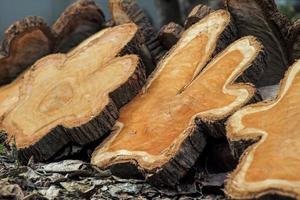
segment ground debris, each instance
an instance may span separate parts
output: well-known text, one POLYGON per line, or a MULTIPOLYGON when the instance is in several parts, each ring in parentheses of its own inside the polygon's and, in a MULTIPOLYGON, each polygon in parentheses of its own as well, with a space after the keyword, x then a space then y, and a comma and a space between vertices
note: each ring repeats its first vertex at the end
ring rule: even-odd
POLYGON ((23 191, 22 190, 19 185, 15 184, 11 184, 8 182, 1 181, 0 184, 0 199, 6 199, 19 200, 23 199, 24 195, 23 191))
POLYGON ((49 199, 53 199, 57 198, 60 194, 61 189, 60 189, 57 187, 53 185, 52 185, 48 188, 44 189, 40 189, 39 192, 42 195, 46 198, 49 199))
POLYGON ((131 179, 124 179, 111 175, 110 171, 102 170, 86 162, 78 160, 66 160, 49 163, 36 163, 32 158, 27 165, 21 165, 13 160, 13 157, 8 154, 2 154, 0 157, 0 199, 16 199, 31 200, 35 199, 42 200, 51 200, 62 199, 66 200, 83 199, 90 199, 94 200, 101 199, 165 199, 178 199, 182 200, 195 199, 225 199, 224 195, 219 193, 214 195, 210 194, 203 194, 202 188, 199 191, 199 182, 203 181, 201 187, 212 185, 223 185, 223 179, 215 178, 214 174, 198 176, 194 176, 192 182, 182 184, 173 189, 169 188, 156 188, 150 185, 143 180, 131 179))

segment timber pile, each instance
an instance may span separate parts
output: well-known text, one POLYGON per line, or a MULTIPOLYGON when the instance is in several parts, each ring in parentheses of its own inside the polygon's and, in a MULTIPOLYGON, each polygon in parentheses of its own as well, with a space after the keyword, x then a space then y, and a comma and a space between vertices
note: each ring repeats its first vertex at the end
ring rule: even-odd
POLYGON ((2 44, 0 54, 0 75, 0 85, 9 83, 36 61, 46 55, 55 52, 66 52, 76 46, 86 38, 99 31, 103 26, 105 20, 101 10, 96 5, 93 1, 85 0, 81 0, 76 2, 66 9, 57 20, 50 28, 45 21, 40 17, 28 17, 14 23, 6 30, 2 44))
POLYGON ((14 142, 19 151, 21 158, 29 159, 32 155, 38 160, 47 160, 66 145, 71 142, 82 145, 92 142, 102 137, 106 132, 110 130, 115 120, 118 116, 118 110, 122 105, 126 103, 136 94, 143 84, 145 78, 139 58, 133 55, 120 57, 115 57, 127 51, 133 51, 136 47, 138 50, 137 27, 133 24, 127 24, 106 29, 94 35, 66 54, 53 54, 45 57, 36 62, 30 69, 25 72, 22 81, 17 81, 12 83, 12 87, 19 83, 19 99, 13 106, 14 108, 5 114, 1 126, 7 133, 9 142, 14 142))
POLYGON ((144 179, 156 187, 176 187, 194 171, 201 170, 224 174, 233 171, 227 179, 225 188, 228 197, 239 199, 259 198, 265 195, 286 196, 300 199, 299 179, 299 137, 298 102, 300 79, 300 61, 288 68, 300 55, 300 21, 291 22, 279 12, 273 0, 227 0, 223 2, 227 10, 215 10, 203 5, 198 5, 190 12, 183 26, 171 22, 157 32, 143 11, 134 0, 109 0, 109 6, 112 16, 111 20, 105 21, 101 10, 91 1, 77 1, 66 10, 51 28, 39 18, 33 17, 17 23, 11 30, 22 30, 10 34, 4 41, 0 65, 5 73, 1 79, 5 83, 9 82, 24 70, 22 75, 9 84, 0 88, 0 125, 7 135, 9 144, 17 147, 19 158, 26 161, 32 156, 39 161, 50 161, 60 156, 66 147, 73 145, 94 150, 90 162, 102 169, 109 169, 115 176, 144 179), (282 78, 281 87, 276 99, 262 101, 256 88, 279 83, 282 78), (23 59, 32 51, 30 59, 23 59), (53 52, 60 53, 44 56, 53 52))

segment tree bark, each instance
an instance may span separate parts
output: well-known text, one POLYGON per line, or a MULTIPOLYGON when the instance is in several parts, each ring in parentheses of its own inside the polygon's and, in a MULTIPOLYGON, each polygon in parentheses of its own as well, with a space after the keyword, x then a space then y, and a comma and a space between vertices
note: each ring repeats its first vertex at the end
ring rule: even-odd
POLYGON ((201 4, 200 4, 196 6, 195 6, 191 11, 187 17, 184 24, 185 29, 187 29, 194 24, 202 19, 214 10, 205 5, 201 4))
POLYGON ((135 0, 109 0, 109 6, 113 19, 117 25, 124 24, 124 23, 133 22, 137 24, 140 28, 140 32, 145 42, 145 46, 141 47, 143 48, 144 55, 143 59, 145 63, 146 67, 146 76, 150 75, 154 69, 156 65, 165 52, 158 39, 157 33, 149 20, 141 8, 140 8, 135 0))
POLYGON ((172 48, 171 47, 175 45, 181 36, 181 35, 183 31, 183 27, 178 24, 172 22, 168 24, 164 26, 163 26, 159 32, 158 36, 159 40, 164 48, 164 49, 168 50, 172 48))
POLYGON ((55 22, 52 27, 53 31, 57 34, 55 52, 65 53, 76 46, 85 39, 102 29, 104 27, 105 19, 104 15, 99 7, 95 3, 94 1, 86 0, 79 0, 74 3, 67 8, 55 22))
POLYGON ((36 60, 50 53, 54 46, 54 36, 51 30, 43 19, 39 17, 28 17, 16 22, 9 27, 5 32, 4 39, 2 45, 2 55, 0 59, 0 85, 7 84, 13 80, 29 66, 33 64, 36 60))
POLYGON ((289 59, 288 55, 286 38, 290 24, 290 21, 278 11, 274 0, 226 0, 225 3, 228 10, 232 15, 235 20, 235 25, 237 26, 238 32, 240 37, 250 35, 257 37, 263 43, 267 56, 267 68, 266 68, 258 86, 264 86, 277 84, 283 77, 286 70, 287 70, 289 63, 289 59))

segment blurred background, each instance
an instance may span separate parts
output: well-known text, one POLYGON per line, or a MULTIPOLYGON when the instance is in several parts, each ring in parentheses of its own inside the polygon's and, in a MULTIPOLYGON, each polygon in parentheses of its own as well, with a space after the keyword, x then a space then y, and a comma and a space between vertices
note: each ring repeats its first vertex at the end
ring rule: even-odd
MULTIPOLYGON (((31 15, 35 15, 43 17, 48 23, 50 26, 54 22, 65 8, 75 0, 25 0, 0 0, 0 40, 3 36, 3 33, 7 28, 11 24, 15 21, 31 15)), ((163 24, 173 21, 181 23, 192 6, 201 3, 209 5, 215 8, 219 8, 221 5, 221 0, 137 0, 141 7, 145 9, 146 13, 150 16, 156 28, 159 28, 163 24)), ((300 17, 300 0, 276 0, 280 10, 290 18, 294 20, 300 17)), ((107 0, 95 0, 104 12, 107 19, 111 18, 110 17, 108 10, 107 0)))

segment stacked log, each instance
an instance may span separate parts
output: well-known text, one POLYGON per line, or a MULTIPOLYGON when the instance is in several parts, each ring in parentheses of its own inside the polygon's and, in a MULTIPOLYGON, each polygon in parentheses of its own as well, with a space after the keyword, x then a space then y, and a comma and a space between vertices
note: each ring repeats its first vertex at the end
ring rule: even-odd
POLYGON ((19 149, 20 158, 25 159, 29 159, 32 155, 37 160, 46 160, 50 158, 67 144, 71 142, 82 145, 93 142, 101 137, 110 130, 115 121, 118 116, 118 109, 132 98, 138 91, 145 81, 144 70, 138 56, 122 56, 127 50, 131 51, 139 46, 136 39, 138 27, 133 24, 126 24, 101 31, 86 40, 67 54, 53 54, 45 57, 36 62, 30 69, 25 72, 22 81, 12 82, 13 86, 18 85, 19 100, 12 106, 15 107, 5 114, 1 127, 7 132, 9 142, 15 142, 16 147, 19 149), (110 48, 109 52, 106 48, 110 48))
POLYGON ((93 1, 87 0, 79 0, 67 8, 61 15, 53 25, 52 27, 49 27, 43 18, 34 16, 25 18, 14 23, 6 30, 2 44, 0 54, 0 85, 8 84, 36 61, 41 58, 51 53, 58 52, 64 53, 76 46, 82 41, 103 28, 105 21, 104 15, 98 6, 93 1))
POLYGON ((297 99, 299 95, 300 62, 292 63, 299 58, 300 22, 291 22, 278 11, 274 0, 224 0, 225 10, 214 10, 201 4, 194 7, 182 25, 171 22, 157 32, 144 12, 134 0, 109 0, 112 19, 107 21, 99 7, 92 1, 80 0, 66 9, 51 28, 39 17, 28 17, 12 25, 6 33, 0 55, 0 83, 7 85, 0 87, 0 128, 7 133, 7 143, 17 148, 19 159, 26 161, 32 157, 38 161, 51 161, 70 145, 74 145, 89 149, 97 147, 90 158, 92 164, 102 169, 108 169, 118 177, 143 179, 157 187, 175 187, 194 170, 199 168, 216 173, 230 173, 225 185, 225 193, 229 198, 240 199, 260 198, 266 195, 285 196, 300 199, 299 179, 299 111, 297 99), (276 97, 263 101, 258 92, 277 84, 281 85, 276 97))

